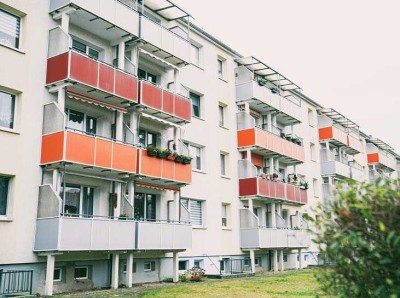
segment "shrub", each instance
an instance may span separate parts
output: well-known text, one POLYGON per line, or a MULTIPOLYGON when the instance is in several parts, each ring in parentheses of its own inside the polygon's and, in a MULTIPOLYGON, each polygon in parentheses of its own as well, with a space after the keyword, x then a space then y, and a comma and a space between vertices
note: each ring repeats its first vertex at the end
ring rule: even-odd
POLYGON ((185 278, 189 281, 195 281, 197 282, 202 280, 205 275, 205 270, 201 268, 197 267, 193 267, 193 268, 186 270, 184 273, 185 278))
POLYGON ((161 281, 167 283, 172 283, 173 282, 173 278, 169 277, 165 278, 161 281))
POLYGON ((186 274, 180 274, 178 279, 180 283, 181 282, 187 282, 188 281, 185 275, 186 274))
POLYGON ((335 199, 317 207, 316 212, 317 216, 315 221, 307 215, 308 220, 315 224, 318 234, 314 241, 320 245, 321 252, 326 259, 332 261, 332 265, 321 271, 317 277, 326 293, 338 297, 400 297, 400 180, 378 180, 373 184, 364 183, 360 185, 351 185, 345 190, 339 186, 335 199))

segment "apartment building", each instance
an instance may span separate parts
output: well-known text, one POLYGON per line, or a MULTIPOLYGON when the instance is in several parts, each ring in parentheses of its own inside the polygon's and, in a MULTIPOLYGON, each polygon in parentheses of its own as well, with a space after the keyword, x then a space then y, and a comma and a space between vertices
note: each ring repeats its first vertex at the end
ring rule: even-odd
POLYGON ((130 287, 135 283, 152 282, 170 278, 177 282, 179 274, 194 266, 204 268, 207 274, 216 276, 300 268, 318 263, 317 247, 312 244, 302 215, 324 199, 331 198, 335 183, 346 178, 361 182, 377 175, 395 176, 400 158, 390 146, 361 132, 356 124, 335 110, 325 108, 302 93, 298 85, 256 57, 244 56, 190 22, 190 14, 170 1, 98 0, 51 0, 47 2, 3 0, 0 4, 0 141, 0 234, 3 240, 0 246, 0 294, 24 290, 49 295, 59 292, 124 285, 130 287), (17 275, 23 282, 6 288, 17 275))

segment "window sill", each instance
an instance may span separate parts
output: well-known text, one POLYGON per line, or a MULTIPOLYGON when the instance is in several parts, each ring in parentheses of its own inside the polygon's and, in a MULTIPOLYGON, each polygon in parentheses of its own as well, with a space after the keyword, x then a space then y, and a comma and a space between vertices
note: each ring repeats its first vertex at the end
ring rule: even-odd
POLYGON ((19 132, 13 129, 6 128, 2 127, 0 127, 0 132, 3 132, 1 131, 5 132, 18 135, 20 134, 19 132))
POLYGON ((228 83, 228 81, 223 78, 219 77, 218 79, 225 83, 228 83))
POLYGON ((206 120, 198 116, 192 115, 192 118, 203 121, 204 121, 206 120))
POLYGON ((192 169, 192 172, 194 172, 202 174, 206 174, 207 173, 201 170, 196 169, 192 169))
POLYGON ((225 130, 229 130, 229 128, 225 126, 221 125, 219 125, 219 127, 225 130))
POLYGON ((202 230, 206 230, 207 228, 203 226, 193 226, 192 224, 192 229, 202 230))
POLYGON ((229 176, 221 175, 220 177, 224 179, 226 179, 230 180, 231 178, 229 176))
POLYGON ((232 231, 232 229, 228 227, 222 227, 222 230, 225 231, 232 231))
POLYGON ((0 47, 1 46, 14 51, 24 55, 27 54, 19 49, 17 49, 13 47, 0 43, 0 47))
POLYGON ((14 219, 10 217, 0 216, 0 222, 12 222, 13 220, 14 219))
POLYGON ((205 70, 205 69, 198 65, 191 63, 189 64, 203 71, 205 70))

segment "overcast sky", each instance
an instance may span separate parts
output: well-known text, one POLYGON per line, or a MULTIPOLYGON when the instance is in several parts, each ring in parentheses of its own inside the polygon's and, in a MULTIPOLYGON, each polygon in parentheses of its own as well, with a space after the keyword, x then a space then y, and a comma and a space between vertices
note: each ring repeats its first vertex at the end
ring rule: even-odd
POLYGON ((334 108, 358 124, 362 131, 386 142, 400 152, 400 133, 396 130, 400 129, 400 104, 397 89, 400 84, 400 0, 337 0, 333 1, 311 0, 249 0, 243 1, 221 0, 173 0, 176 4, 187 10, 195 18, 194 23, 221 40, 245 56, 253 55, 283 74, 301 87, 306 95, 325 106, 334 108))

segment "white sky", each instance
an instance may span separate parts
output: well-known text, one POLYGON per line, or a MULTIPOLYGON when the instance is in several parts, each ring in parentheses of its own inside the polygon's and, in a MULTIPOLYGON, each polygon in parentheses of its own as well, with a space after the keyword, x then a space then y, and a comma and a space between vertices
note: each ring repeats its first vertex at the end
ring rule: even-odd
POLYGON ((400 105, 397 90, 400 78, 400 0, 337 0, 333 1, 313 0, 249 0, 243 1, 221 0, 172 0, 195 17, 194 23, 245 56, 252 55, 274 68, 300 86, 305 94, 326 107, 334 108, 358 124, 364 132, 381 139, 400 152, 400 135, 399 131, 400 105))

